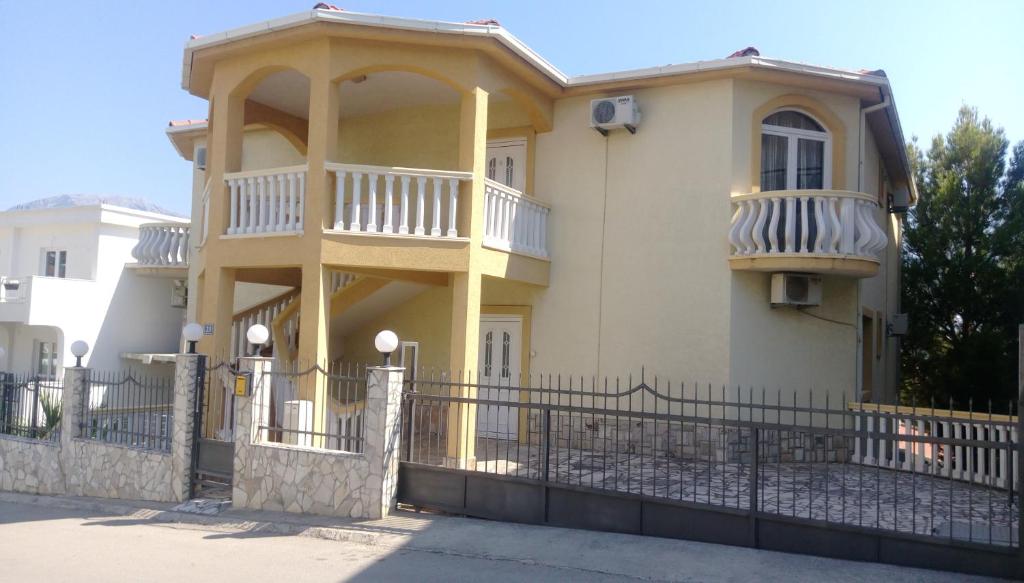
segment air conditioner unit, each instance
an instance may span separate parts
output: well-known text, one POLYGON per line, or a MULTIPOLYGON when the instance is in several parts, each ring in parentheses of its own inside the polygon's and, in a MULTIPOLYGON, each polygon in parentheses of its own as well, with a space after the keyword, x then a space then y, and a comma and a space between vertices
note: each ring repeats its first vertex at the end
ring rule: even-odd
POLYGON ((821 304, 822 296, 822 283, 821 278, 813 275, 786 273, 774 273, 771 279, 771 296, 770 301, 772 306, 816 306, 821 304))
POLYGON ((590 127, 594 128, 603 135, 607 135, 608 131, 612 129, 625 128, 631 133, 635 133, 641 117, 639 108, 633 95, 606 98, 591 100, 591 108, 590 127))
POLYGON ((899 314, 893 314, 891 319, 887 326, 887 331, 889 336, 903 336, 907 334, 909 323, 908 314, 904 313, 899 314))
POLYGON ((195 163, 196 167, 200 170, 205 171, 207 167, 207 147, 199 147, 196 151, 195 158, 195 163))
POLYGON ((188 288, 186 280, 174 280, 171 291, 171 299, 170 301, 171 307, 179 308, 183 308, 187 307, 188 288))
POLYGON ((893 214, 906 213, 909 209, 911 203, 910 192, 908 186, 900 186, 888 194, 888 213, 893 214))

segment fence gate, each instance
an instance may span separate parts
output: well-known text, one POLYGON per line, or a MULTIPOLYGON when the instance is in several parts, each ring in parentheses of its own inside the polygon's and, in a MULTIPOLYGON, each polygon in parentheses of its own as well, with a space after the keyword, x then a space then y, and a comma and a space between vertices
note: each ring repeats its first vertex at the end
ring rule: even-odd
POLYGON ((193 497, 230 497, 233 472, 234 444, 234 401, 233 384, 238 369, 224 362, 207 367, 204 359, 200 360, 200 370, 197 376, 196 398, 194 413, 194 433, 192 459, 192 483, 191 492, 193 497))

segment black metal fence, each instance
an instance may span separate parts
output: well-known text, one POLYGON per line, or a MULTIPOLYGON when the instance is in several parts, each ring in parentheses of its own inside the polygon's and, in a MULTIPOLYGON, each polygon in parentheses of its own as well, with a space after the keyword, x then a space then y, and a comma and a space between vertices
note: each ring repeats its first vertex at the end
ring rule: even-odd
POLYGON ((50 379, 32 374, 0 373, 0 434, 52 441, 59 441, 63 414, 63 381, 59 379, 50 379))
POLYGON ((169 452, 172 438, 174 386, 174 379, 147 377, 133 371, 90 371, 83 397, 78 436, 85 439, 149 450, 169 452))
POLYGON ((286 368, 275 362, 270 374, 270 387, 255 396, 254 409, 260 415, 257 422, 258 438, 266 441, 313 448, 361 453, 365 439, 364 416, 366 404, 366 371, 363 365, 332 365, 326 369, 320 366, 301 367, 297 364, 286 368))
POLYGON ((629 495, 789 520, 905 534, 929 540, 961 541, 1003 548, 1020 547, 1020 526, 1017 420, 989 415, 970 419, 981 432, 956 433, 946 430, 934 411, 900 410, 898 415, 880 408, 848 408, 845 396, 717 387, 627 379, 589 379, 547 376, 521 380, 519 385, 455 382, 444 376, 421 375, 404 395, 404 461, 410 464, 460 469, 475 473, 561 485, 579 490, 629 495), (983 480, 963 480, 948 470, 959 465, 985 463, 991 469, 983 480))

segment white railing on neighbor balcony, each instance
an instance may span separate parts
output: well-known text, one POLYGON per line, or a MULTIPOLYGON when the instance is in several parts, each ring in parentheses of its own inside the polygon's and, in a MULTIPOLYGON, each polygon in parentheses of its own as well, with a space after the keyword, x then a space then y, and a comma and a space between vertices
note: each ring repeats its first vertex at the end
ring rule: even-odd
POLYGON ((329 163, 326 168, 335 175, 335 201, 334 230, 388 235, 441 237, 452 238, 460 236, 457 226, 457 211, 460 183, 472 180, 472 173, 451 171, 329 163))
POLYGON ((307 165, 224 174, 229 191, 230 205, 227 235, 285 232, 302 232, 303 226, 307 165))
POLYGON ((1017 417, 976 412, 851 403, 847 406, 855 415, 854 430, 867 433, 871 437, 857 437, 850 462, 880 468, 930 474, 956 480, 976 483, 998 488, 1009 488, 1016 478, 1017 456, 1013 444, 1017 443, 1017 417), (959 440, 952 444, 934 443, 940 439, 959 440), (907 436, 911 439, 927 437, 929 441, 906 441, 907 436))
POLYGON ((728 240, 733 247, 732 256, 791 256, 795 255, 838 256, 878 259, 880 252, 887 246, 887 237, 874 216, 878 208, 876 197, 862 193, 827 190, 802 190, 798 191, 771 191, 731 196, 735 208, 728 240))
POLYGON ((178 223, 148 223, 140 226, 138 244, 132 249, 132 255, 140 265, 153 266, 184 267, 188 266, 189 252, 189 238, 190 228, 188 224, 178 223))
POLYGON ((485 231, 483 244, 488 247, 545 258, 548 258, 547 243, 547 219, 550 212, 549 207, 491 179, 485 179, 485 231))

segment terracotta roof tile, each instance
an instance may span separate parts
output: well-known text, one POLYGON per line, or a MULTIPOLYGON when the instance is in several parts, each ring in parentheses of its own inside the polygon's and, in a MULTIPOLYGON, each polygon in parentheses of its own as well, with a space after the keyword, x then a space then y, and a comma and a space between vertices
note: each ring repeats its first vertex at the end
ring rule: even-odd
POLYGON ((334 5, 321 2, 319 2, 313 6, 313 10, 320 10, 341 11, 345 10, 334 5))
POLYGON ((735 58, 751 56, 760 56, 760 52, 755 47, 749 46, 745 48, 734 52, 725 58, 735 58))
POLYGON ((182 127, 201 124, 206 124, 208 120, 204 119, 200 120, 196 119, 187 119, 185 120, 171 120, 168 124, 169 127, 182 127))

